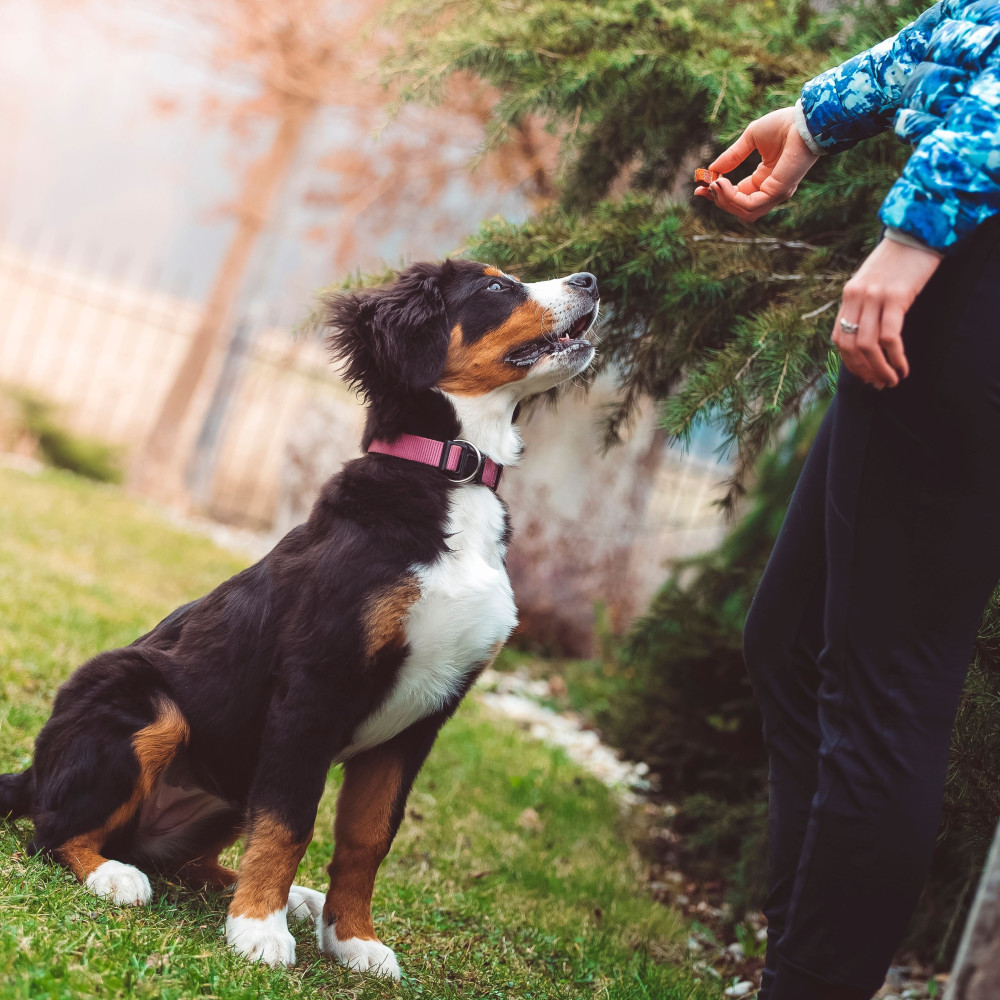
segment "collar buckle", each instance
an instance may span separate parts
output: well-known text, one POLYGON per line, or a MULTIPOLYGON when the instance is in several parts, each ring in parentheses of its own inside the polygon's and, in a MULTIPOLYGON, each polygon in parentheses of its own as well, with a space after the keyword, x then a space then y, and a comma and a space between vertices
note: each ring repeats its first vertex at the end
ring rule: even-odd
POLYGON ((445 442, 437 468, 456 484, 464 484, 477 480, 484 468, 486 460, 481 451, 472 443, 463 439, 454 439, 445 442), (451 456, 453 447, 459 447, 460 453, 457 462, 452 468, 451 456))

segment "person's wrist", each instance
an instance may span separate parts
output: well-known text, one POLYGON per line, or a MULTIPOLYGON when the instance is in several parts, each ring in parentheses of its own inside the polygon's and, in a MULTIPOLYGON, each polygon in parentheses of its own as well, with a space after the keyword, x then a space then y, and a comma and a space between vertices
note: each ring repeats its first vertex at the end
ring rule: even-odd
POLYGON ((944 256, 928 246, 909 241, 903 242, 889 238, 881 241, 870 256, 874 256, 881 260, 892 261, 891 268, 902 268, 905 274, 916 274, 928 270, 933 271, 941 262, 944 256))
POLYGON ((804 146, 813 156, 818 157, 823 153, 822 147, 817 143, 808 126, 801 98, 793 106, 793 121, 796 131, 804 146))
POLYGON ((920 250, 933 255, 939 258, 943 258, 944 254, 940 251, 930 246, 915 236, 903 230, 893 227, 886 227, 884 234, 887 239, 898 244, 920 250))

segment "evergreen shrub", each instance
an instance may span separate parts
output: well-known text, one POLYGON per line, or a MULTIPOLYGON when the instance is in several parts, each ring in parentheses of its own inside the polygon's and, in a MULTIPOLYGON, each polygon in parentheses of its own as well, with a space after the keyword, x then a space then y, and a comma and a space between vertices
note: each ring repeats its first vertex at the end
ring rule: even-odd
MULTIPOLYGON (((731 529, 717 550, 681 566, 667 581, 616 657, 616 675, 630 678, 627 685, 613 686, 610 702, 596 715, 603 730, 630 758, 647 760, 660 776, 664 793, 679 803, 678 829, 683 835, 686 862, 706 877, 724 875, 736 914, 759 908, 766 891, 766 756, 761 737, 761 717, 752 696, 741 654, 741 628, 795 483, 825 407, 819 405, 800 420, 782 442, 762 458, 746 515, 731 529)), ((939 839, 929 883, 911 925, 907 944, 923 957, 946 966, 954 954, 1000 814, 1000 589, 996 590, 984 614, 954 732, 939 839)))
MULTIPOLYGON (((741 624, 778 526, 815 418, 811 413, 791 435, 788 426, 829 394, 830 332, 843 285, 879 237, 878 206, 909 154, 889 133, 817 163, 790 202, 748 227, 691 194, 693 167, 706 165, 758 115, 794 102, 804 80, 890 35, 925 9, 929 0, 853 0, 838 4, 781 0, 396 0, 392 28, 404 39, 388 68, 404 100, 436 101, 455 80, 469 74, 497 88, 488 142, 516 141, 527 116, 540 117, 558 140, 561 164, 551 186, 557 195, 526 220, 489 219, 467 245, 467 254, 533 280, 584 269, 597 274, 603 299, 599 364, 616 373, 621 400, 606 417, 605 442, 625 432, 640 399, 661 399, 664 426, 682 440, 700 420, 719 426, 736 456, 728 500, 733 510, 769 445, 779 440, 777 453, 764 459, 749 512, 715 552, 673 574, 636 628, 626 651, 621 695, 599 714, 620 744, 657 767, 669 796, 687 798, 688 842, 732 875, 739 903, 761 900, 761 827, 765 792, 760 726, 740 657, 741 624)), ((1000 805, 1000 609, 993 604, 984 622, 955 736, 941 844, 931 885, 914 926, 914 942, 939 957, 953 948, 1000 805)))
POLYGON ((603 731, 629 758, 646 760, 660 777, 664 793, 681 805, 677 826, 683 834, 686 860, 708 876, 721 872, 730 884, 729 898, 738 912, 758 908, 766 890, 765 830, 766 800, 766 755, 761 735, 761 721, 742 659, 742 627, 754 593, 783 518, 787 503, 826 406, 820 403, 799 420, 781 442, 761 459, 746 512, 715 551, 680 565, 664 585, 618 654, 616 670, 632 679, 597 717, 603 731))

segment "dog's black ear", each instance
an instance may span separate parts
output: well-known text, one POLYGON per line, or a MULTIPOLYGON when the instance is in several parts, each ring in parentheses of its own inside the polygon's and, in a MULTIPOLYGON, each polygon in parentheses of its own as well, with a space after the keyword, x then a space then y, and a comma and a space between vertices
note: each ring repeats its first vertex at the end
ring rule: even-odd
POLYGON ((417 390, 429 388, 436 382, 444 369, 449 343, 449 325, 442 287, 454 268, 449 260, 441 264, 417 263, 404 270, 392 284, 381 288, 337 295, 327 300, 327 323, 331 330, 329 342, 334 359, 341 362, 343 378, 369 398, 401 389, 417 390))

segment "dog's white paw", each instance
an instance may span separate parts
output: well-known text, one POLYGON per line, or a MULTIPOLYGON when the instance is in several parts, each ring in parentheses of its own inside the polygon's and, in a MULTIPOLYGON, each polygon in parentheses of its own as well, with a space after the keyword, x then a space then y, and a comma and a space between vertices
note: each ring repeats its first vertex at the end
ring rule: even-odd
POLYGON ((289 893, 287 911, 290 918, 301 920, 309 920, 318 921, 321 917, 325 899, 323 894, 315 890, 305 887, 292 885, 289 893))
POLYGON ((321 951, 333 956, 337 962, 359 972, 369 972, 375 975, 393 979, 398 981, 401 977, 401 971, 393 951, 376 939, 348 938, 342 941, 336 936, 335 925, 323 926, 322 918, 317 924, 318 942, 321 951))
POLYGON ((144 905, 150 902, 152 895, 150 884, 146 875, 135 867, 113 860, 108 860, 99 865, 86 879, 85 886, 98 896, 106 898, 119 905, 144 905))
POLYGON ((264 963, 273 966, 295 964, 295 940, 287 929, 286 907, 261 919, 242 916, 228 916, 226 922, 226 940, 232 950, 252 961, 264 963))

